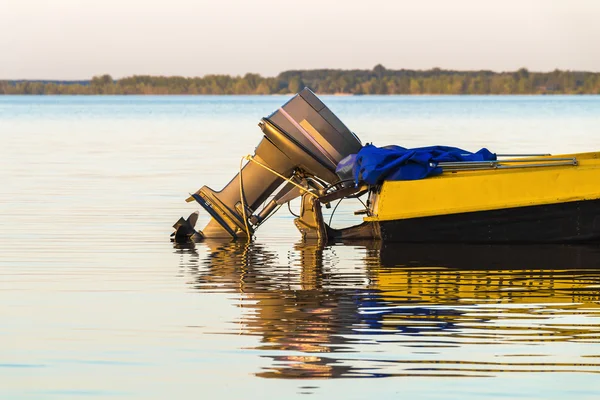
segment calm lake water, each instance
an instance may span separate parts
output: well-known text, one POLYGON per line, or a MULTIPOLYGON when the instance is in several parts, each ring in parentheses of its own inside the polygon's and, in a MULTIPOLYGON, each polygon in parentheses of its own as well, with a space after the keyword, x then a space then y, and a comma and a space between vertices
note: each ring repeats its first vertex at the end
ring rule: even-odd
MULTIPOLYGON (((289 97, 0 97, 0 399, 124 398, 129 399, 246 398, 275 399, 301 397, 358 399, 371 398, 477 399, 486 398, 533 399, 600 398, 600 247, 554 246, 448 246, 363 243, 322 247, 302 243, 287 210, 282 209, 261 228, 254 243, 209 242, 176 249, 168 239, 174 221, 198 209, 183 199, 204 184, 218 190, 236 174, 241 156, 251 153, 262 136, 256 122, 279 107, 289 97)), ((497 153, 531 152, 554 153, 600 150, 600 97, 325 97, 324 102, 365 142, 419 146, 442 144, 476 150, 484 146, 497 153)), ((334 215, 334 228, 357 221, 351 212, 361 207, 349 201, 334 215)), ((201 213, 200 229, 209 219, 201 213)))

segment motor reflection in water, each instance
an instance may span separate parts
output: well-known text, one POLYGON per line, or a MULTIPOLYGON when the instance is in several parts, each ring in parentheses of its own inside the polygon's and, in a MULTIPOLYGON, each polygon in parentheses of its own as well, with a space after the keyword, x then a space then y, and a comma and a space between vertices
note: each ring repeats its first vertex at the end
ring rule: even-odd
POLYGON ((384 244, 374 241, 357 245, 322 246, 316 243, 299 243, 287 251, 256 243, 224 242, 206 242, 179 249, 183 269, 193 276, 193 285, 200 291, 238 293, 241 297, 231 301, 243 308, 243 334, 260 336, 260 344, 254 349, 273 361, 256 375, 267 378, 309 378, 419 376, 492 376, 505 372, 571 372, 598 373, 600 368, 600 248, 576 246, 501 246, 384 244))

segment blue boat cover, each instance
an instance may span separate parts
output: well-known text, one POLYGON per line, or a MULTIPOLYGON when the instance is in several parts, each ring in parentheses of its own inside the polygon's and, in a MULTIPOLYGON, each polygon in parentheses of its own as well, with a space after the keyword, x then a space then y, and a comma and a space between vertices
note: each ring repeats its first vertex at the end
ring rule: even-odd
POLYGON ((496 160, 496 155, 485 148, 473 153, 454 147, 436 146, 408 149, 394 145, 380 148, 367 143, 358 153, 346 157, 337 165, 336 172, 341 176, 348 176, 350 171, 356 183, 363 182, 373 185, 386 180, 414 180, 423 179, 427 177, 441 174, 443 169, 437 165, 441 162, 476 161, 491 161, 496 160))

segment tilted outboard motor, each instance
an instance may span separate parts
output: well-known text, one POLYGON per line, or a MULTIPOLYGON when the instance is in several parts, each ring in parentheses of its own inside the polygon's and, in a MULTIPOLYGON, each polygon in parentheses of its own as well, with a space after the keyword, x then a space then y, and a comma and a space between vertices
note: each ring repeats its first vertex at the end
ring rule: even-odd
POLYGON ((348 155, 356 153, 363 147, 360 140, 321 102, 311 90, 305 88, 279 109, 267 117, 262 119, 259 125, 263 132, 264 136, 249 161, 240 171, 222 190, 217 192, 205 186, 192 195, 187 201, 196 201, 213 217, 203 231, 193 230, 198 214, 194 213, 185 221, 182 217, 173 227, 177 230, 173 235, 177 242, 207 238, 230 238, 247 237, 280 205, 290 201, 307 191, 323 192, 328 185, 337 184, 340 180, 335 171, 337 164, 348 155), (257 209, 278 187, 282 187, 271 201, 257 214, 257 209))

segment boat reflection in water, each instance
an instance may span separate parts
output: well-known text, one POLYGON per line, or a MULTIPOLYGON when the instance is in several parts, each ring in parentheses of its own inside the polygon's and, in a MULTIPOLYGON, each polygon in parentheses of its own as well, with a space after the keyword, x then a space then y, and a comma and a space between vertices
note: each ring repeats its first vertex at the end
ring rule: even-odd
POLYGON ((181 250, 183 267, 194 276, 193 285, 200 291, 238 293, 232 301, 242 307, 242 334, 259 336, 261 342, 254 349, 271 361, 256 375, 267 378, 315 378, 413 376, 494 376, 504 372, 569 372, 596 373, 600 371, 600 351, 589 343, 600 343, 600 248, 575 246, 501 246, 384 244, 373 242, 357 246, 323 246, 313 243, 298 243, 293 250, 280 251, 258 243, 206 242, 181 250))

